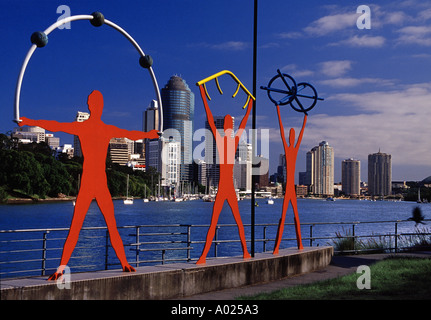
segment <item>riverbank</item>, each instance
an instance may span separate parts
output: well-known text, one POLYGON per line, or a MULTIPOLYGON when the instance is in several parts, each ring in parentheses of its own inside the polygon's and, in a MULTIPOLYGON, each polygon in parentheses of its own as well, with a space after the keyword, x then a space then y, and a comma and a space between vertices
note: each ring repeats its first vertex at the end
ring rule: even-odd
POLYGON ((30 198, 9 198, 7 199, 5 204, 30 204, 35 203, 54 202, 73 201, 77 198, 73 197, 66 197, 64 198, 48 198, 44 199, 30 198))

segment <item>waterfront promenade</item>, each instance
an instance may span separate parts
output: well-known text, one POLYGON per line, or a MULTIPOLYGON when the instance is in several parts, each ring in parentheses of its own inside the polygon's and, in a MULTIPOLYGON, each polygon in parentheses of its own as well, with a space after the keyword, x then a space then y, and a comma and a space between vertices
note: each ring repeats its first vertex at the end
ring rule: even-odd
POLYGON ((254 258, 246 259, 239 257, 209 259, 205 265, 197 265, 193 263, 182 263, 154 266, 137 267, 135 273, 125 273, 120 270, 108 270, 92 272, 74 273, 67 275, 64 284, 53 281, 46 281, 47 277, 34 277, 17 279, 3 280, 1 286, 1 300, 158 300, 186 298, 200 294, 270 282, 321 269, 329 264, 333 255, 333 247, 305 247, 302 251, 295 248, 282 249, 276 256, 269 252, 257 254, 254 258))
POLYGON ((427 258, 431 259, 431 251, 421 251, 413 253, 393 253, 350 255, 339 255, 333 256, 330 264, 320 269, 308 273, 300 274, 274 281, 247 286, 205 293, 182 298, 185 300, 233 300, 239 297, 244 297, 251 296, 262 293, 268 293, 285 288, 309 284, 339 277, 346 275, 355 273, 359 265, 367 265, 367 266, 389 257, 402 257, 406 256, 413 257, 427 258))

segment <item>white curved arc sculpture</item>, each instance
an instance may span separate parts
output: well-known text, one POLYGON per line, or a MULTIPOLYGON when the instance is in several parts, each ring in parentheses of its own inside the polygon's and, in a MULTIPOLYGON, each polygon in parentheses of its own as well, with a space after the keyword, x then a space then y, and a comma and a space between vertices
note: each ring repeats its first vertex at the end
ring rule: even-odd
MULTIPOLYGON (((137 43, 126 31, 116 24, 106 19, 100 13, 95 13, 92 15, 74 15, 60 20, 48 27, 43 33, 46 37, 54 30, 60 26, 69 22, 80 20, 91 20, 96 19, 96 14, 100 15, 102 18, 102 24, 105 24, 113 28, 118 31, 128 39, 137 50, 141 57, 146 57, 146 55, 137 43)), ((28 52, 25 58, 21 68, 17 82, 15 95, 14 118, 14 122, 20 122, 20 95, 22 83, 25 71, 31 57, 38 46, 37 44, 33 43, 28 52)), ((159 106, 159 132, 163 132, 163 115, 162 102, 158 85, 154 72, 150 64, 148 68, 153 83, 159 106)), ((46 42, 41 46, 45 46, 46 42)))

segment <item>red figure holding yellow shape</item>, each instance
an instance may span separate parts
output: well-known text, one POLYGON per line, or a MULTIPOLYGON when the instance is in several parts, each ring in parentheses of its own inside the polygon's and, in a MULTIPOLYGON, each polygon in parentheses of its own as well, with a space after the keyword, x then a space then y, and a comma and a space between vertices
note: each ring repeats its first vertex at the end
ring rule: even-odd
MULTIPOLYGON (((241 122, 236 134, 233 136, 233 122, 232 118, 229 114, 224 117, 224 137, 219 133, 214 123, 214 119, 210 109, 206 98, 207 94, 204 84, 199 85, 201 95, 210 127, 215 139, 220 161, 219 167, 220 171, 218 190, 214 203, 210 227, 207 234, 206 241, 202 254, 196 264, 204 264, 213 240, 218 219, 225 201, 227 201, 231 209, 238 228, 240 238, 243 251, 243 256, 246 260, 252 256, 248 253, 243 224, 240 215, 237 198, 233 181, 233 171, 235 160, 235 153, 238 147, 240 138, 246 126, 247 120, 253 105, 253 100, 248 97, 248 105, 246 113, 241 122)), ((224 73, 231 74, 236 81, 241 85, 239 81, 229 72, 225 71, 224 73)))
POLYGON ((68 262, 77 243, 79 235, 81 229, 87 212, 91 202, 95 198, 104 217, 109 233, 111 243, 122 266, 124 272, 135 272, 134 268, 128 264, 125 253, 123 243, 117 229, 112 199, 107 184, 107 179, 105 169, 106 157, 110 139, 116 137, 124 137, 134 140, 144 139, 145 138, 154 139, 159 137, 157 130, 152 130, 148 132, 134 131, 130 131, 105 124, 101 119, 103 108, 103 97, 101 93, 95 90, 88 97, 88 106, 90 113, 89 119, 83 122, 60 123, 56 121, 40 120, 32 120, 24 117, 20 118, 19 125, 39 126, 49 131, 55 132, 59 131, 79 136, 82 151, 84 159, 81 186, 77 197, 70 229, 66 240, 64 246, 60 265, 55 273, 50 276, 48 280, 57 280, 62 274, 68 262))
POLYGON ((295 146, 295 130, 291 127, 289 134, 289 145, 287 145, 283 126, 280 114, 280 108, 277 104, 277 111, 279 122, 280 130, 284 148, 286 160, 286 187, 282 210, 282 216, 280 220, 273 253, 278 254, 284 227, 286 213, 290 200, 294 213, 294 222, 295 226, 298 249, 303 249, 301 236, 300 223, 298 214, 296 194, 294 180, 296 159, 302 138, 307 118, 307 116, 304 112, 304 118, 302 128, 295 146))

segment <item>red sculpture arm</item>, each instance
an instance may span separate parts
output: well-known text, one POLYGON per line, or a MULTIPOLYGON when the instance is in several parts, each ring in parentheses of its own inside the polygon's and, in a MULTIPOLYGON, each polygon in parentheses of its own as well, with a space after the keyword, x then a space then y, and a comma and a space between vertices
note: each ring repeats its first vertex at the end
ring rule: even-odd
POLYGON ((38 126, 52 132, 59 132, 57 131, 65 132, 71 134, 77 134, 79 125, 79 122, 63 123, 53 120, 37 120, 29 119, 25 117, 21 117, 20 119, 19 126, 25 126, 23 125, 34 126, 38 126))
POLYGON ((199 87, 205 110, 207 116, 207 120, 211 129, 212 133, 213 133, 214 137, 217 137, 218 132, 214 123, 214 119, 211 111, 208 105, 208 103, 206 99, 205 90, 203 87, 203 85, 200 85, 199 87))
POLYGON ((249 99, 249 101, 246 113, 243 118, 241 122, 238 130, 236 134, 235 145, 235 150, 238 146, 240 137, 245 129, 248 118, 253 106, 253 99, 249 99))
POLYGON ((300 144, 301 143, 304 131, 307 119, 307 114, 304 114, 304 118, 302 128, 299 135, 296 146, 295 147, 296 149, 299 148, 300 144))
POLYGON ((135 130, 129 130, 123 129, 110 125, 108 125, 109 129, 109 134, 113 137, 124 137, 133 140, 146 139, 144 138, 151 139, 155 139, 159 138, 158 131, 156 130, 152 130, 148 132, 139 131, 135 130))

